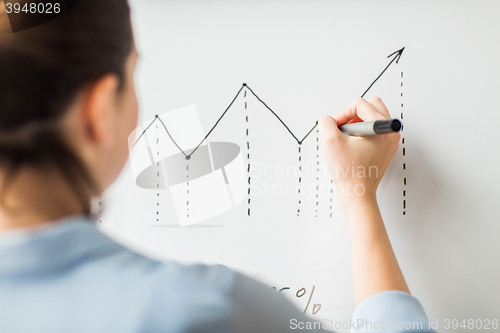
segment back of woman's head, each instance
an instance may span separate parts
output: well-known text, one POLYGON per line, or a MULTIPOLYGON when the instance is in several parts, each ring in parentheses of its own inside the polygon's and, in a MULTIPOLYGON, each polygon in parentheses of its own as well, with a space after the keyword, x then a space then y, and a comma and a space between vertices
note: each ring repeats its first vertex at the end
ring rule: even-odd
POLYGON ((88 171, 63 137, 60 122, 76 97, 83 89, 105 75, 114 74, 119 78, 121 86, 125 78, 125 62, 131 51, 133 44, 129 9, 127 0, 82 0, 71 10, 64 15, 42 25, 12 34, 2 0, 0 0, 0 168, 5 171, 5 183, 11 181, 19 169, 25 166, 55 170, 61 173, 72 186, 82 203, 84 211, 90 212, 89 196, 96 194, 96 186, 88 171))

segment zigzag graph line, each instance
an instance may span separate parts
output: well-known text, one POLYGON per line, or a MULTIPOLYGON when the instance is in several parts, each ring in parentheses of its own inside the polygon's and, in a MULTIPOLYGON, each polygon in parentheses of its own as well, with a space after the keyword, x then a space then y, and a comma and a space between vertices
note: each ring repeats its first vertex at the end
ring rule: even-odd
MULTIPOLYGON (((260 99, 250 87, 244 82, 229 105, 215 123, 210 130, 190 154, 186 154, 184 150, 180 148, 177 143, 171 135, 166 126, 159 116, 157 114, 152 122, 147 126, 134 143, 132 149, 135 145, 153 124, 157 120, 159 121, 173 142, 184 156, 188 159, 192 156, 218 125, 222 119, 230 109, 244 88, 248 89, 260 103, 271 112, 297 142, 300 146, 303 142, 317 126, 318 122, 311 128, 304 137, 300 141, 297 137, 281 119, 264 101, 260 99)), ((398 63, 405 48, 405 46, 386 57, 394 56, 390 62, 364 92, 361 96, 362 99, 366 94, 394 62, 398 63)))

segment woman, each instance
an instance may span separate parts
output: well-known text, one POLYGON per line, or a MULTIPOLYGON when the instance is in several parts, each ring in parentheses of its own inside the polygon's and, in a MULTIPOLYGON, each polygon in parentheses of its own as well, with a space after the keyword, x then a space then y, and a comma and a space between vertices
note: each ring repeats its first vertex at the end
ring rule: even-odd
MULTIPOLYGON (((127 136, 136 127, 138 110, 133 78, 137 58, 126 0, 82 0, 74 9, 59 18, 37 27, 13 34, 9 27, 4 5, 0 4, 0 332, 287 332, 305 325, 319 330, 324 326, 310 320, 281 296, 262 284, 222 266, 184 265, 174 262, 160 263, 133 253, 99 233, 92 223, 90 199, 101 194, 118 177, 128 157, 127 136)), ((421 322, 425 331, 427 319, 418 301, 410 295, 390 245, 376 201, 376 188, 398 146, 399 136, 395 134, 366 138, 351 138, 342 134, 336 126, 352 121, 382 119, 391 117, 379 98, 369 102, 359 99, 334 119, 328 115, 320 119, 320 128, 329 168, 348 166, 377 166, 378 176, 368 179, 341 177, 334 180, 341 186, 361 185, 365 188, 364 195, 344 193, 339 198, 348 224, 352 245, 354 287, 357 307, 354 317, 358 329, 370 328, 369 323, 392 321, 394 328, 385 331, 405 331, 396 328, 397 322, 421 322)))

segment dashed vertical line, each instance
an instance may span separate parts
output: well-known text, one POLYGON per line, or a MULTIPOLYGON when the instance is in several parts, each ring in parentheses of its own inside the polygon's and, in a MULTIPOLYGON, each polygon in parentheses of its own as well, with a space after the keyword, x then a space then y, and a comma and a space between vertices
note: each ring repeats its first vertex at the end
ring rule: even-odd
POLYGON ((319 199, 319 170, 320 172, 319 165, 319 130, 316 130, 316 198, 315 215, 316 219, 318 217, 319 199))
POLYGON ((190 192, 189 179, 189 164, 187 164, 186 167, 187 179, 188 179, 186 183, 186 217, 188 218, 190 217, 189 213, 189 203, 190 195, 189 197, 190 192))
POLYGON ((329 205, 330 213, 330 218, 334 217, 333 216, 333 180, 330 180, 330 207, 329 205))
MULTIPOLYGON (((156 221, 159 222, 159 215, 160 197, 160 191, 159 193, 160 185, 160 164, 161 163, 157 162, 157 194, 156 213, 156 221)), ((157 156, 159 156, 159 138, 158 131, 159 127, 157 123, 156 125, 156 129, 157 137, 156 144, 157 142, 156 148, 157 146, 157 156)))
MULTIPOLYGON (((103 197, 101 194, 99 197, 98 205, 99 205, 98 209, 99 217, 101 217, 103 212, 103 197)), ((103 220, 99 219, 99 222, 102 223, 102 221, 103 220)))
POLYGON ((302 176, 301 178, 302 172, 302 155, 301 146, 299 143, 298 150, 298 156, 299 168, 298 177, 298 196, 299 196, 297 212, 297 216, 300 216, 301 204, 301 190, 302 176))
MULTIPOLYGON (((404 188, 402 194, 403 198, 402 203, 402 214, 406 216, 406 208, 407 204, 406 199, 406 187, 407 183, 406 172, 406 152, 404 132, 404 128, 402 125, 401 130, 401 139, 402 149, 403 161, 402 165, 403 171, 403 186, 404 188)), ((401 110, 400 115, 400 119, 403 120, 404 118, 403 87, 403 81, 404 73, 405 72, 401 71, 401 101, 400 106, 401 110)))
POLYGON ((244 95, 244 106, 245 110, 246 130, 245 134, 246 134, 247 156, 247 164, 248 184, 248 188, 247 209, 247 215, 251 217, 251 197, 250 199, 251 190, 250 161, 250 154, 249 133, 249 118, 247 108, 248 110, 248 102, 246 97, 247 95, 247 91, 245 88, 244 95))

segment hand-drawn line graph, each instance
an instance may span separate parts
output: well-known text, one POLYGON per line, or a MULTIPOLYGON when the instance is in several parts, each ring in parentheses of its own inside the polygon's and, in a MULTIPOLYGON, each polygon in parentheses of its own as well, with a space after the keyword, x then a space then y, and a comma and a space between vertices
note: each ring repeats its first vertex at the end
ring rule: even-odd
MULTIPOLYGON (((191 157, 205 141, 219 124, 222 119, 231 108, 234 103, 238 98, 240 94, 245 88, 269 111, 273 114, 276 118, 286 129, 300 146, 304 141, 314 130, 318 125, 317 121, 314 125, 300 141, 297 137, 275 112, 261 99, 258 96, 246 83, 243 83, 241 87, 229 105, 209 131, 196 147, 188 154, 182 149, 171 135, 165 124, 157 114, 153 120, 144 130, 135 141, 132 147, 132 149, 135 145, 156 121, 159 121, 166 132, 172 141, 182 154, 183 154, 188 161, 191 157)), ((398 63, 405 48, 404 47, 388 55, 387 58, 394 56, 385 68, 369 86, 360 97, 363 98, 366 94, 394 62, 398 63)))
MULTIPOLYGON (((226 142, 207 142, 208 138, 234 104, 240 95, 244 95, 245 109, 247 109, 246 93, 251 93, 283 126, 298 144, 299 171, 297 193, 299 197, 297 211, 297 216, 301 216, 301 203, 304 199, 301 192, 302 166, 301 145, 314 131, 316 135, 316 148, 319 152, 319 144, 318 121, 301 139, 291 131, 287 124, 245 83, 240 88, 229 105, 219 117, 208 133, 204 135, 195 106, 193 105, 158 115, 136 128, 129 137, 132 167, 137 186, 148 189, 170 189, 181 227, 200 222, 231 209, 248 197, 247 215, 251 215, 250 194, 252 183, 249 143, 247 137, 247 157, 248 161, 246 171, 247 176, 245 181, 243 154, 238 145, 226 142), (218 198, 209 204, 208 198, 218 198), (138 138, 134 139, 139 132, 138 138)), ((365 96, 368 92, 394 62, 398 63, 405 48, 404 47, 387 56, 393 58, 363 93, 361 97, 365 96)), ((318 217, 319 191, 320 183, 315 185, 316 204, 314 217, 318 217)), ((315 160, 317 173, 315 177, 319 182, 319 156, 317 151, 315 160)), ((245 120, 248 122, 248 113, 245 120)), ((248 136, 248 127, 245 134, 248 136)), ((334 215, 330 212, 330 218, 334 215)), ((331 187, 329 191, 333 194, 331 187)))

